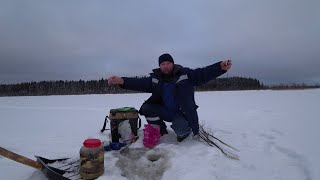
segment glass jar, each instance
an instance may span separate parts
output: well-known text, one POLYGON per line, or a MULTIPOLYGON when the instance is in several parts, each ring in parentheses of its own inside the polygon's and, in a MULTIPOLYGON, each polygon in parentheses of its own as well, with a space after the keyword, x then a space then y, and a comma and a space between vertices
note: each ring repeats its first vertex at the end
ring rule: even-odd
POLYGON ((95 179, 102 175, 104 172, 104 150, 102 142, 98 139, 86 139, 83 143, 83 145, 80 150, 80 174, 81 178, 86 179, 95 179))

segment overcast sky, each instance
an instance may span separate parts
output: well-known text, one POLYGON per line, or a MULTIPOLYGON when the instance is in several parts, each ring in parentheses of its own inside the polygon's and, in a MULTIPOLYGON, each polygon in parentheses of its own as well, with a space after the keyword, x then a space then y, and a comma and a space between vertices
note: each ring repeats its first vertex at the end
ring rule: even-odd
POLYGON ((105 78, 113 74, 121 76, 146 75, 154 68, 158 67, 158 57, 164 53, 170 53, 177 64, 192 68, 202 67, 224 59, 233 59, 233 68, 228 72, 228 76, 240 76, 257 78, 266 84, 283 83, 320 83, 320 0, 314 0, 216 0, 163 0, 159 1, 143 0, 102 1, 62 0, 47 1, 43 0, 0 0, 0 83, 15 83, 29 81, 52 80, 87 80, 105 78))

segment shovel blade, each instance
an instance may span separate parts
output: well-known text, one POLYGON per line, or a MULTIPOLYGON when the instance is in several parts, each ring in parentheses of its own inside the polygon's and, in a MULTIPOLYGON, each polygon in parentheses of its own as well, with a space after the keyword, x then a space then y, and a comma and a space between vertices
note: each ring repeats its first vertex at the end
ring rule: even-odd
POLYGON ((57 159, 53 160, 48 159, 38 156, 34 156, 37 158, 37 162, 39 162, 43 166, 41 170, 44 175, 50 180, 69 180, 68 178, 63 176, 67 171, 66 171, 49 166, 48 164, 54 163, 54 162, 67 160, 68 158, 61 159, 57 159))

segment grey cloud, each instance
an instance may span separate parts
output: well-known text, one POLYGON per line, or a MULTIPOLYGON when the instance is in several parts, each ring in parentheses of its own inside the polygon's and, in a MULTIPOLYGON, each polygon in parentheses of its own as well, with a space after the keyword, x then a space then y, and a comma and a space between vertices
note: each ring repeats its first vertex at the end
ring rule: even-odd
POLYGON ((318 21, 320 14, 318 9, 320 2, 311 0, 304 2, 293 0, 278 1, 274 0, 259 2, 251 0, 237 1, 214 1, 208 0, 196 2, 191 0, 183 1, 119 1, 113 2, 97 1, 19 1, 12 0, 0 2, 0 83, 53 79, 96 79, 114 74, 125 76, 147 74, 154 68, 158 66, 157 59, 160 54, 167 52, 173 55, 177 63, 194 68, 204 66, 226 58, 234 59, 234 65, 228 75, 256 77, 267 83, 306 82, 315 83, 319 82, 320 56, 320 25, 318 21))

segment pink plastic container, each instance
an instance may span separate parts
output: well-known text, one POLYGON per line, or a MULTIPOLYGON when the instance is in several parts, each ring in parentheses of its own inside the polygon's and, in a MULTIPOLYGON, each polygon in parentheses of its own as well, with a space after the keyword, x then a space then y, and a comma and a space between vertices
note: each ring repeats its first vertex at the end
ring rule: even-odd
POLYGON ((150 124, 146 124, 143 129, 144 133, 143 143, 145 147, 150 148, 154 148, 152 147, 156 146, 159 141, 161 136, 160 131, 160 126, 158 125, 150 124))

